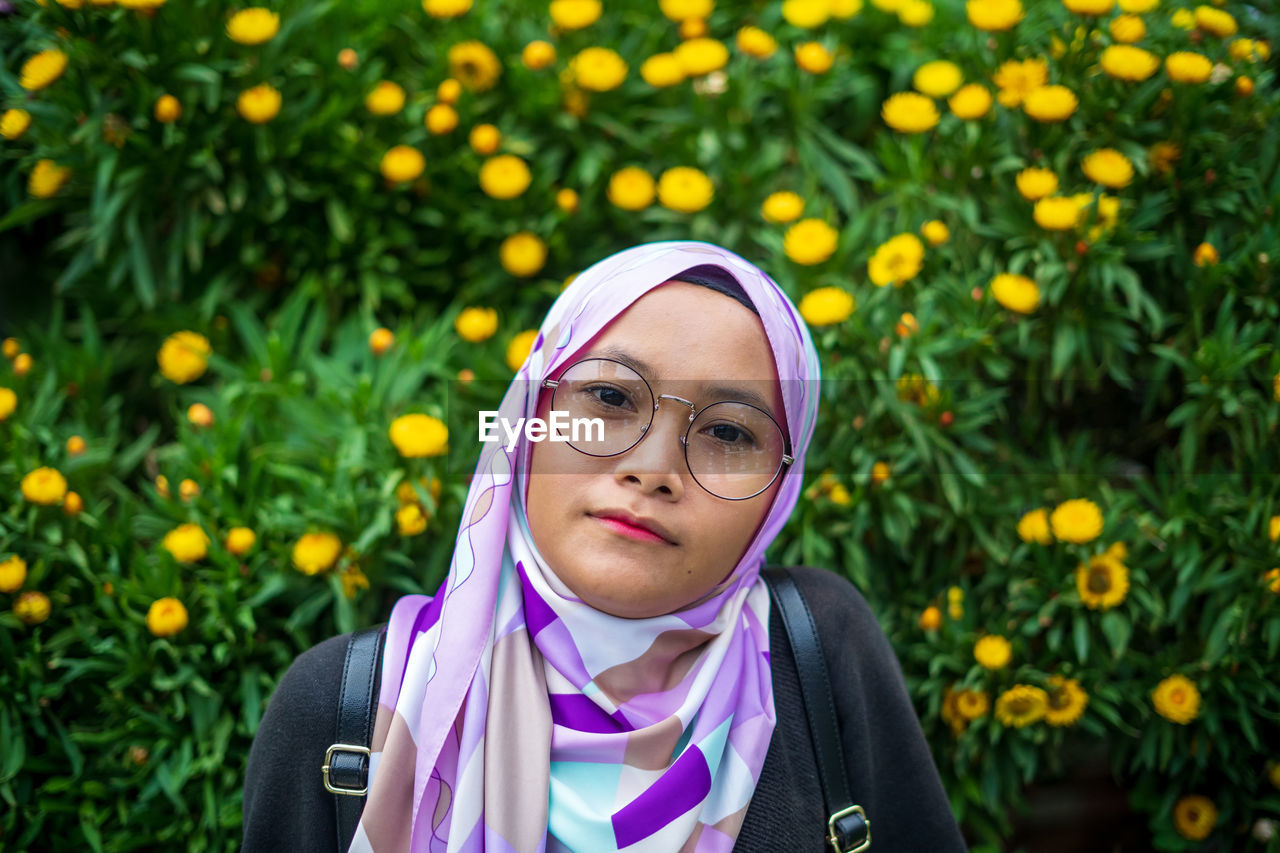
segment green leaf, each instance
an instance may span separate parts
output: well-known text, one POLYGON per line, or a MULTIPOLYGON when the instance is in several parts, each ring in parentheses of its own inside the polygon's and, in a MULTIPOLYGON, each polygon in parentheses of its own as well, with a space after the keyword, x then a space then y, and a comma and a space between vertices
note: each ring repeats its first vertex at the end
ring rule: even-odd
POLYGON ((1083 664, 1087 661, 1090 647, 1089 624, 1085 614, 1077 613, 1074 618, 1073 631, 1073 638, 1078 661, 1083 664))
POLYGON ((1111 648, 1113 657, 1118 660, 1125 652, 1131 635, 1132 627, 1127 617, 1119 611, 1111 610, 1102 617, 1101 624, 1101 629, 1111 648))

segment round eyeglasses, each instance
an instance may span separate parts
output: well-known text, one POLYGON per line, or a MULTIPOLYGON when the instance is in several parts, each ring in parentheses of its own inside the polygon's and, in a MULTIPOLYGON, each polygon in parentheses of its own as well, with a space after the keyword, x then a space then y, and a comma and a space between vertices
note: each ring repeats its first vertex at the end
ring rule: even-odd
POLYGON ((572 423, 583 423, 584 429, 566 442, 576 450, 588 456, 609 457, 627 452, 643 439, 662 400, 670 400, 689 407, 689 424, 681 439, 686 463, 693 479, 710 494, 728 500, 746 500, 764 492, 793 461, 788 440, 776 420, 764 410, 746 402, 726 400, 712 403, 699 410, 692 401, 670 394, 654 395, 646 379, 626 364, 607 358, 589 358, 571 365, 558 379, 544 379, 541 387, 553 389, 551 411, 565 411, 572 423))

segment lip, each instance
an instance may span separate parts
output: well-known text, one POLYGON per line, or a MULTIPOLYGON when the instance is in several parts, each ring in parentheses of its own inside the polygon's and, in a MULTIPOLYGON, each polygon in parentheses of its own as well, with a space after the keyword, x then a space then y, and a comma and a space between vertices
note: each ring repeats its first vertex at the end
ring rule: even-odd
POLYGON ((613 531, 642 541, 659 542, 671 545, 678 544, 672 534, 660 524, 652 519, 640 517, 621 509, 606 509, 587 514, 592 517, 603 522, 613 531))

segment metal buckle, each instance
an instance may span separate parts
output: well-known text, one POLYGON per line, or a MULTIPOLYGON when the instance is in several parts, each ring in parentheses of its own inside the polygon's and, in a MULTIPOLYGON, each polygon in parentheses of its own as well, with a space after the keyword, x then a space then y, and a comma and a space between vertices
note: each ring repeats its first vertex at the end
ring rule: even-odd
POLYGON ((828 840, 834 853, 863 853, 871 848, 871 838, 870 823, 867 819, 863 808, 858 805, 853 805, 830 816, 828 823, 828 840), (835 827, 837 820, 856 813, 862 817, 866 833, 866 837, 857 847, 847 850, 841 848, 836 834, 835 827))
POLYGON ((368 789, 367 785, 360 789, 336 787, 330 782, 330 772, 333 753, 337 751, 361 754, 371 759, 371 753, 368 747, 358 745, 338 744, 332 744, 326 751, 322 774, 325 787, 330 793, 357 796, 363 796, 367 794, 368 789))

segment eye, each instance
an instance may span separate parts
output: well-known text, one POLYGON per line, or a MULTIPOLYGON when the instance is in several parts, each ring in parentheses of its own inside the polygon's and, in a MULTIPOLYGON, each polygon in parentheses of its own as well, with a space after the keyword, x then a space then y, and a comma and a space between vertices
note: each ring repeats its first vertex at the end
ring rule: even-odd
POLYGON ((739 449, 750 449, 756 445, 755 439, 748 430, 737 424, 726 422, 721 422, 709 425, 701 432, 711 438, 726 445, 739 449))
POLYGON ((623 390, 613 386, 599 384, 583 387, 582 393, 595 405, 608 409, 635 409, 631 396, 623 390))

